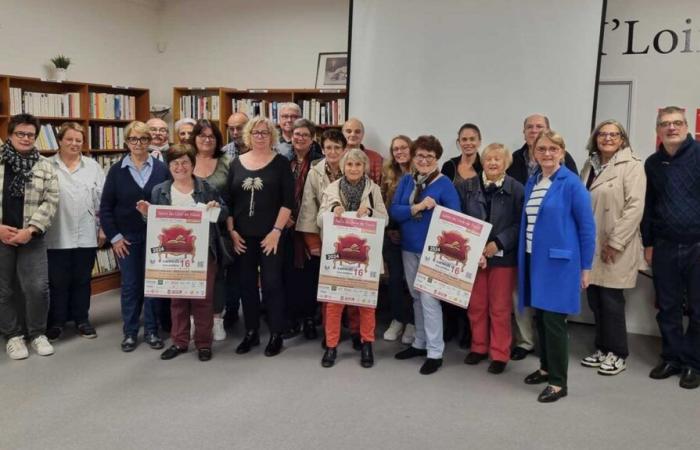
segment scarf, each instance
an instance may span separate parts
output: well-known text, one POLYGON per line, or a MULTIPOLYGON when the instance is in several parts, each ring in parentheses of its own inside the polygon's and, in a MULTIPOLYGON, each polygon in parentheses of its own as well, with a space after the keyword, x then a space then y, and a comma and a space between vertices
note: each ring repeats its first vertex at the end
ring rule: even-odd
POLYGON ((36 148, 32 148, 28 154, 22 155, 14 148, 9 140, 3 146, 0 155, 0 162, 5 163, 16 176, 9 187, 11 197, 19 198, 24 196, 26 183, 31 179, 31 173, 32 169, 40 157, 40 153, 36 148))
POLYGON ((365 174, 356 184, 349 183, 346 177, 342 177, 339 184, 340 192, 344 205, 345 211, 355 211, 359 209, 367 178, 365 174))
POLYGON ((603 164, 601 160, 600 155, 597 151, 590 153, 590 160, 591 168, 595 178, 606 168, 608 164, 612 159, 605 164, 603 164))
POLYGON ((416 204, 422 193, 427 187, 439 174, 437 168, 432 172, 423 176, 417 172, 413 175, 415 186, 409 197, 409 204, 412 205, 416 204))
POLYGON ((494 181, 488 179, 485 172, 482 172, 482 179, 484 188, 488 188, 492 185, 496 187, 494 188, 498 188, 502 187, 505 179, 505 173, 502 174, 500 178, 494 181))
POLYGON ((304 157, 302 161, 298 161, 295 154, 291 163, 290 162, 294 181, 294 189, 295 207, 293 213, 294 217, 296 218, 299 209, 301 205, 305 182, 307 177, 308 172, 311 166, 310 155, 311 155, 310 150, 304 157))
POLYGON ((333 172, 329 164, 325 163, 325 173, 328 177, 329 178, 329 182, 331 183, 335 181, 341 177, 342 173, 339 168, 336 172, 333 172))

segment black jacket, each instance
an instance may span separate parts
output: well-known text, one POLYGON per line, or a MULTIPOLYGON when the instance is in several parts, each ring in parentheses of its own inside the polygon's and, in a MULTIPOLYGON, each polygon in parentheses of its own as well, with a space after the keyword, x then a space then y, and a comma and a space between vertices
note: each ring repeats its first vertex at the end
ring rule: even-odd
MULTIPOLYGON (((503 185, 492 195, 489 221, 493 227, 487 240, 496 242, 499 248, 503 250, 503 257, 494 256, 488 260, 488 266, 507 267, 517 266, 517 254, 521 219, 524 202, 524 186, 510 176, 506 176, 503 185)), ((480 176, 466 180, 456 186, 460 197, 462 212, 466 214, 481 220, 487 220, 487 214, 486 201, 480 176)))
MULTIPOLYGON (((445 162, 442 167, 441 173, 446 176, 454 183, 457 173, 457 168, 459 163, 461 159, 461 155, 460 155, 445 162)), ((479 154, 477 152, 476 158, 474 162, 473 167, 476 173, 480 175, 483 169, 480 160, 479 154)))
MULTIPOLYGON (((526 143, 522 147, 513 153, 513 162, 506 172, 507 174, 524 185, 527 181, 529 177, 528 174, 528 147, 526 143)), ((575 162, 568 152, 565 155, 565 166, 574 173, 579 174, 575 162)))

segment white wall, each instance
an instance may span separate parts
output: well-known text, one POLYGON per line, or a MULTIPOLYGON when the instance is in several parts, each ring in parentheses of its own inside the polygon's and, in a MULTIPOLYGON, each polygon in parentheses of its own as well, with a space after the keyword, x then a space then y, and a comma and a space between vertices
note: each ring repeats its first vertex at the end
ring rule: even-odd
MULTIPOLYGON (((655 119, 657 109, 664 106, 675 105, 688 108, 688 119, 691 132, 695 131, 695 111, 700 105, 700 3, 696 0, 675 0, 671 2, 660 2, 656 0, 609 0, 606 17, 609 24, 605 27, 604 52, 608 54, 602 57, 600 80, 633 80, 631 122, 631 142, 635 151, 645 158, 654 151, 655 137, 655 119), (678 36, 678 49, 668 54, 660 54, 654 49, 653 42, 655 35, 665 29, 673 30, 678 36), (638 52, 650 47, 647 54, 622 54, 627 50, 629 29, 625 22, 638 20, 634 27, 633 50, 638 52), (690 29, 690 52, 682 53, 685 47, 686 35, 683 30, 690 29), (619 27, 614 31, 614 18, 620 21, 619 27), (686 19, 691 19, 691 24, 686 24, 686 19)), ((665 32, 658 43, 663 51, 667 51, 671 44, 670 34, 665 32)))
POLYGON ((154 24, 158 18, 157 1, 72 0, 53 1, 49 0, 2 0, 0 11, 0 40, 2 47, 0 62, 0 73, 14 75, 47 78, 53 77, 50 59, 60 53, 70 57, 72 62, 68 72, 68 80, 151 88, 156 80, 152 66, 156 55, 155 42, 158 28, 154 24))

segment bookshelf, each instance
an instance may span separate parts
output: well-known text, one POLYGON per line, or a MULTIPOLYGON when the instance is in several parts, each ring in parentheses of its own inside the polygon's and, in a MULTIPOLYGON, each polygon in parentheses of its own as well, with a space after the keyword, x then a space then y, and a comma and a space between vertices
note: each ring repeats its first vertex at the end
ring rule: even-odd
MULTIPOLYGON (((74 121, 81 124, 88 134, 83 147, 85 153, 95 158, 106 170, 126 152, 123 142, 123 128, 133 120, 147 121, 150 117, 150 94, 148 89, 71 81, 61 82, 47 81, 35 78, 7 75, 0 75, 0 137, 3 141, 7 139, 7 126, 11 115, 28 111, 39 118, 43 128, 42 133, 54 133, 53 140, 45 135, 41 142, 48 145, 41 150, 43 155, 52 155, 57 147, 55 131, 63 122, 74 121)), ((93 295, 120 287, 120 275, 112 250, 108 249, 99 249, 91 286, 93 295)))
POLYGON ((333 127, 337 128, 341 126, 346 116, 347 93, 345 89, 238 89, 222 87, 174 87, 173 92, 173 120, 176 121, 184 117, 189 117, 185 114, 193 111, 203 117, 208 118, 218 126, 226 140, 228 136, 226 128, 226 122, 229 116, 236 110, 236 106, 241 107, 250 116, 254 115, 254 111, 259 111, 277 123, 276 116, 278 103, 292 102, 296 103, 302 108, 303 116, 315 122, 321 130, 333 127))

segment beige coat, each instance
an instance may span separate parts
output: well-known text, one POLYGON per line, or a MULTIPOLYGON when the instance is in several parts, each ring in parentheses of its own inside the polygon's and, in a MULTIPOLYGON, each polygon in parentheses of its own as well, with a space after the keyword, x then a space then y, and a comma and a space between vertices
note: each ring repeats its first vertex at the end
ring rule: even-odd
MULTIPOLYGON (((589 189, 591 197, 596 226, 596 247, 590 279, 590 283, 600 286, 619 289, 635 287, 639 267, 641 263, 641 244, 640 227, 644 206, 646 186, 646 179, 643 164, 638 156, 628 147, 617 152, 606 167, 592 183, 589 189), (613 264, 604 263, 601 258, 601 251, 606 244, 621 252, 613 264)), ((581 178, 585 184, 592 169, 588 159, 581 172, 581 178)))
MULTIPOLYGON (((380 187, 368 177, 362 196, 360 207, 364 206, 372 209, 371 218, 387 220, 388 214, 383 201, 380 187), (372 197, 372 202, 370 202, 370 193, 372 197)), ((317 217, 317 225, 321 229, 323 220, 323 214, 330 211, 331 206, 338 204, 342 205, 340 194, 340 180, 336 180, 327 187, 324 191, 320 208, 317 217)))
POLYGON ((321 205, 324 190, 331 183, 326 173, 326 161, 323 159, 313 165, 308 172, 304 188, 301 205, 299 211, 296 226, 296 231, 308 233, 321 233, 317 222, 318 212, 321 205))

